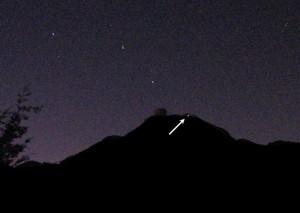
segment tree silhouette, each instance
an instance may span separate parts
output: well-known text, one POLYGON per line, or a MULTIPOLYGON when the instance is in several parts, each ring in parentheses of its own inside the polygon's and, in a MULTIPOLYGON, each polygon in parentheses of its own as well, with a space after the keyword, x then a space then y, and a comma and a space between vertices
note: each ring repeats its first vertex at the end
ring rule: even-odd
POLYGON ((28 157, 19 155, 25 150, 27 144, 31 142, 31 138, 26 138, 23 142, 22 140, 23 136, 27 133, 29 127, 22 125, 23 121, 28 120, 30 114, 40 112, 43 106, 33 106, 28 103, 31 92, 28 87, 24 87, 23 89, 17 96, 16 104, 12 107, 9 107, 3 110, 0 110, 0 166, 12 166, 20 163, 26 160, 28 157))

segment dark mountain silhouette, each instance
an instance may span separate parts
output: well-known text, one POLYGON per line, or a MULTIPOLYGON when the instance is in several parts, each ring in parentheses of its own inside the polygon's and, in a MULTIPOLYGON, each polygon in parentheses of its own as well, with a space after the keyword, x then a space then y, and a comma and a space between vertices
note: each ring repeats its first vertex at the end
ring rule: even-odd
POLYGON ((202 170, 207 170, 215 169, 228 170, 229 168, 240 169, 247 168, 251 165, 259 166, 262 168, 274 167, 283 162, 291 163, 296 162, 300 159, 300 143, 278 141, 265 145, 260 145, 245 139, 235 139, 225 130, 209 123, 195 116, 187 115, 166 115, 163 113, 158 113, 149 118, 134 130, 123 136, 109 136, 87 149, 73 156, 67 158, 58 164, 52 164, 32 162, 28 162, 12 170, 17 174, 30 174, 51 176, 70 175, 84 175, 89 176, 96 175, 114 177, 123 176, 131 173, 153 176, 160 174, 172 173, 180 171, 181 174, 197 174, 202 170), (180 126, 169 136, 169 132, 178 124, 181 119, 185 119, 185 123, 180 126))

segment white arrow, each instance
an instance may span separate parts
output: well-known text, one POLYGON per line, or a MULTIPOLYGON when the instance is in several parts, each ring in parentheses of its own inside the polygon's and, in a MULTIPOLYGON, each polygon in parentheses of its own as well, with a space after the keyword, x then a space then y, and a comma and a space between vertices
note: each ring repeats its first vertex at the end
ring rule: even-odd
POLYGON ((169 135, 171 135, 179 126, 185 122, 185 119, 181 119, 179 123, 173 130, 169 132, 169 135))

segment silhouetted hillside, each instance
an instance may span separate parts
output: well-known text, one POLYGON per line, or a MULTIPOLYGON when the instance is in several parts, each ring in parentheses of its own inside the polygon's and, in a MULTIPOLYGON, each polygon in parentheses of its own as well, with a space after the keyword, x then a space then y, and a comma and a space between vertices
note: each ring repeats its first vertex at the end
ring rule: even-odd
POLYGON ((62 161, 59 165, 43 164, 32 162, 22 165, 16 169, 19 173, 26 172, 32 172, 45 175, 99 175, 103 176, 110 175, 124 175, 128 173, 133 172, 142 174, 145 173, 153 175, 153 171, 163 173, 178 171, 193 172, 198 173, 200 169, 215 168, 226 168, 231 165, 237 168, 242 168, 252 163, 262 166, 271 166, 275 163, 284 161, 289 162, 299 160, 300 156, 300 144, 289 142, 278 141, 265 146, 257 144, 245 139, 235 139, 225 130, 215 126, 195 116, 192 116, 188 115, 157 115, 149 118, 134 130, 123 136, 109 136, 87 149, 62 161), (170 136, 170 131, 177 125, 181 119, 185 119, 183 124, 178 127, 170 136))

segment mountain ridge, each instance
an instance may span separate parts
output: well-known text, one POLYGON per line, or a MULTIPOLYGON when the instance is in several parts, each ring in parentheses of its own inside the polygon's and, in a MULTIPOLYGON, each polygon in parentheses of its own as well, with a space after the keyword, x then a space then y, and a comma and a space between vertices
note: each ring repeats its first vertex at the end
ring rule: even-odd
POLYGON ((200 166, 209 167, 224 165, 248 165, 251 163, 270 165, 283 161, 291 162, 299 159, 300 149, 300 144, 293 142, 278 141, 272 142, 266 145, 261 145, 246 139, 236 139, 232 137, 228 131, 203 120, 193 115, 185 114, 183 115, 155 115, 148 118, 140 125, 133 130, 123 136, 109 136, 88 148, 74 155, 68 157, 56 164, 29 162, 23 164, 16 168, 17 171, 27 171, 31 170, 38 173, 45 170, 47 175, 53 172, 61 174, 102 174, 108 171, 113 173, 117 172, 134 171, 143 169, 147 170, 155 168, 164 171, 165 168, 177 170, 180 167, 185 170, 187 168, 196 168, 200 166), (178 124, 181 119, 185 119, 185 123, 181 125, 169 136, 169 132, 178 124))

